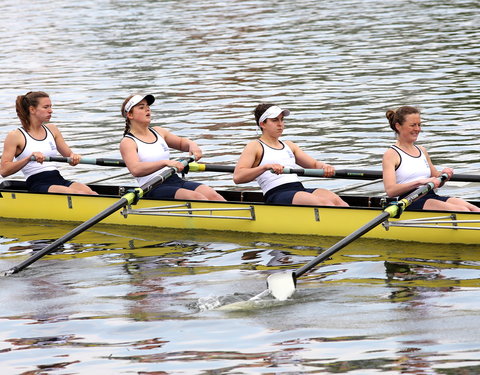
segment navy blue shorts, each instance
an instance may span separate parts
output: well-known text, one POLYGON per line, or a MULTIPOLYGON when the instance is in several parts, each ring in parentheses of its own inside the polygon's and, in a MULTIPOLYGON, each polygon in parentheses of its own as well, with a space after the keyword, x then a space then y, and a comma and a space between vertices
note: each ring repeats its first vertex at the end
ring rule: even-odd
POLYGON ((73 182, 65 179, 62 177, 58 170, 51 171, 47 171, 38 173, 31 176, 27 178, 26 183, 29 192, 38 193, 47 193, 50 186, 57 185, 69 187, 73 182))
POLYGON ((146 194, 145 197, 153 198, 158 199, 170 199, 174 198, 177 191, 182 188, 193 191, 203 184, 182 180, 177 174, 174 174, 166 180, 151 191, 146 194))
POLYGON ((295 194, 300 191, 304 191, 309 193, 313 193, 316 189, 305 188, 302 183, 298 182, 293 182, 278 186, 266 192, 264 196, 266 203, 279 204, 292 204, 295 194))
MULTIPOLYGON (((432 199, 439 200, 444 202, 448 200, 449 198, 450 197, 441 196, 437 195, 434 191, 430 191, 430 192, 416 200, 412 204, 408 206, 406 210, 422 210, 427 200, 432 199)), ((399 200, 407 196, 409 194, 403 194, 399 199, 399 200)))

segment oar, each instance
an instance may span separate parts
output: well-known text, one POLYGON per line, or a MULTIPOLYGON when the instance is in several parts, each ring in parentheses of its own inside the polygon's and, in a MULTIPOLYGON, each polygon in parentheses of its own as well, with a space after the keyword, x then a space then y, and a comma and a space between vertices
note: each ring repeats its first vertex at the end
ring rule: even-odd
MULTIPOLYGON (((373 180, 377 179, 382 178, 382 171, 368 170, 358 170, 346 169, 344 170, 335 170, 333 177, 347 179, 354 179, 373 180)), ((325 173, 324 169, 314 169, 292 168, 286 167, 282 170, 284 174, 296 174, 300 176, 313 177, 324 177, 325 173)))
MULTIPOLYGON (((297 279, 304 274, 329 257, 366 233, 378 226, 389 218, 398 218, 407 207, 413 202, 426 194, 434 188, 434 183, 432 182, 420 187, 399 201, 393 203, 385 208, 382 213, 360 228, 335 244, 305 265, 294 271, 276 273, 269 276, 267 280, 268 291, 278 300, 286 300, 294 293, 297 279)), ((449 175, 443 174, 439 177, 441 182, 440 187, 446 180, 449 175)), ((268 293, 265 291, 252 298, 252 301, 268 293)))
MULTIPOLYGON (((371 180, 382 179, 382 171, 370 170, 343 169, 344 170, 336 170, 333 177, 337 178, 348 179, 371 180)), ((301 176, 312 177, 324 177, 324 169, 311 169, 293 168, 289 168, 285 167, 283 173, 288 174, 293 173, 301 176)), ((450 181, 473 182, 480 182, 480 175, 464 174, 454 174, 450 180, 450 181)))
MULTIPOLYGON (((4 273, 4 276, 8 276, 19 272, 24 269, 37 260, 55 250, 63 244, 94 225, 124 207, 130 204, 135 204, 138 200, 155 187, 162 183, 173 174, 177 172, 177 169, 173 167, 165 167, 160 170, 160 173, 151 180, 140 187, 131 190, 121 197, 120 200, 90 219, 86 221, 71 231, 36 253, 18 265, 10 269, 4 273)), ((186 167, 190 159, 179 159, 186 167)))
MULTIPOLYGON (((124 167, 126 166, 125 162, 121 159, 107 158, 89 158, 81 157, 79 164, 89 164, 103 166, 124 167)), ((71 163, 71 157, 62 157, 56 156, 48 157, 48 156, 44 158, 46 162, 56 162, 71 163)), ((31 156, 30 160, 35 161, 35 157, 31 156)))
MULTIPOLYGON (((344 170, 336 170, 333 178, 347 179, 370 180, 382 179, 382 171, 370 170, 342 169, 344 170)), ((188 167, 188 171, 197 172, 222 172, 233 173, 235 168, 233 165, 207 164, 191 162, 188 167)), ((125 167, 125 163, 122 159, 108 158, 81 158, 79 164, 90 164, 104 166, 121 167, 125 167)), ((283 173, 286 174, 296 174, 300 176, 311 177, 324 177, 324 169, 314 169, 292 168, 285 167, 283 173)), ((468 174, 454 174, 449 181, 468 182, 480 182, 480 175, 468 174)), ((71 159, 68 157, 46 157, 45 161, 70 163, 71 159)), ((30 160, 35 161, 34 156, 30 160)))
MULTIPOLYGON (((382 180, 382 171, 372 170, 343 169, 341 170, 336 170, 333 178, 367 180, 382 180)), ((234 172, 235 166, 212 164, 203 164, 194 162, 189 164, 189 171, 196 172, 200 172, 204 171, 211 172, 234 172)), ((283 171, 284 174, 296 174, 300 176, 311 177, 324 177, 324 169, 314 169, 292 168, 285 167, 283 171)), ((466 174, 454 174, 450 180, 451 181, 474 182, 480 182, 480 175, 466 174)))

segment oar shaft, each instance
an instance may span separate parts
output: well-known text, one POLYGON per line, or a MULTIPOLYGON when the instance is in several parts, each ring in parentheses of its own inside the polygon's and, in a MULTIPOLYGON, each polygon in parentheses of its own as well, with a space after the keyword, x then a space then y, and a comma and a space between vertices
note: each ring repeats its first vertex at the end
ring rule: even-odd
MULTIPOLYGON (((309 271, 318 264, 363 235, 376 227, 386 220, 391 217, 397 217, 412 203, 421 197, 425 195, 435 187, 433 181, 421 186, 401 200, 385 208, 382 213, 360 228, 353 232, 313 259, 308 263, 301 267, 293 273, 295 278, 297 278, 309 271)), ((445 173, 439 177, 441 182, 440 187, 445 182, 448 177, 445 173)))
POLYGON ((7 271, 4 275, 9 275, 17 273, 21 271, 42 257, 52 252, 59 247, 76 236, 94 225, 131 202, 135 197, 135 193, 128 193, 132 195, 131 198, 124 196, 117 202, 106 210, 86 221, 65 235, 56 240, 55 241, 16 266, 7 271))
POLYGON ((234 166, 225 165, 211 164, 205 164, 194 162, 190 163, 189 164, 189 171, 194 172, 200 172, 204 171, 213 172, 226 172, 233 173, 235 168, 234 166))
POLYGON ((382 214, 373 219, 368 223, 362 227, 347 236, 323 252, 315 258, 294 272, 294 277, 297 278, 301 276, 313 268, 320 263, 327 259, 335 253, 354 241, 372 229, 377 226, 390 217, 390 212, 383 212, 382 214))
MULTIPOLYGON (((372 170, 340 169, 335 171, 333 178, 346 179, 371 180, 382 179, 382 171, 372 170)), ((235 169, 234 165, 205 164, 193 162, 189 164, 189 171, 196 172, 222 172, 233 173, 235 169)), ((89 164, 102 166, 121 167, 126 167, 125 163, 122 159, 108 158, 86 158, 82 157, 79 164, 89 164)), ((295 174, 307 177, 324 177, 324 169, 314 169, 292 168, 285 167, 283 174, 295 174)), ((459 173, 453 175, 450 181, 467 182, 480 182, 480 175, 466 174, 459 173)), ((45 161, 70 163, 71 159, 68 157, 56 157, 46 157, 45 161)), ((35 161, 34 156, 30 160, 35 161)))
MULTIPOLYGON (((348 179, 371 180, 382 179, 382 171, 370 170, 340 169, 335 171, 334 178, 348 179)), ((324 177, 324 169, 313 169, 291 168, 285 168, 283 173, 288 174, 292 173, 307 177, 324 177)), ((450 180, 450 181, 469 182, 480 182, 480 175, 464 174, 458 173, 460 174, 454 174, 450 180)))
MULTIPOLYGON (((163 182, 174 173, 178 170, 173 167, 163 167, 157 176, 140 187, 128 192, 124 195, 114 204, 75 228, 71 231, 36 253, 18 265, 6 271, 4 275, 7 276, 21 271, 42 257, 52 252, 60 246, 115 212, 129 204, 133 204, 145 194, 163 182)), ((190 160, 178 160, 186 166, 190 160)))
MULTIPOLYGON (((383 176, 382 171, 372 170, 341 169, 335 171, 333 178, 346 179, 369 180, 381 180, 383 176)), ((206 164, 198 163, 194 162, 189 164, 189 171, 196 172, 200 172, 204 171, 211 172, 234 172, 235 166, 228 165, 206 164)), ((311 177, 324 177, 324 169, 314 169, 292 168, 285 167, 283 173, 286 174, 296 174, 300 176, 311 177)), ((451 181, 468 182, 480 182, 480 175, 464 174, 454 174, 450 180, 451 181)))
MULTIPOLYGON (((333 177, 337 178, 348 179, 354 179, 373 180, 377 179, 382 178, 382 172, 373 170, 359 170, 346 169, 342 170, 336 170, 333 177)), ((296 174, 301 176, 312 177, 324 177, 325 173, 324 169, 311 169, 295 168, 291 168, 285 167, 283 171, 284 174, 296 174)))
POLYGON ((480 175, 464 174, 454 174, 450 180, 450 181, 467 182, 480 182, 480 175))
MULTIPOLYGON (((126 167, 125 163, 122 159, 106 158, 89 158, 81 157, 79 164, 89 164, 103 166, 122 167, 126 167)), ((50 157, 46 156, 45 159, 46 162, 57 162, 70 163, 72 158, 68 157, 52 156, 50 157)), ((31 160, 33 161, 36 159, 32 156, 31 160)))

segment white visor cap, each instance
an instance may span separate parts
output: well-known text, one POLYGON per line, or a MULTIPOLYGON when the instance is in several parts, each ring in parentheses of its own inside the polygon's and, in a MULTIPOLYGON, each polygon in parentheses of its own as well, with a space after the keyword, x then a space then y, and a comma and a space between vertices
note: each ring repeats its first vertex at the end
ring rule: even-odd
POLYGON ((259 124, 265 121, 266 119, 270 118, 274 118, 278 117, 281 113, 283 113, 285 118, 290 115, 290 111, 287 109, 283 109, 278 106, 271 106, 263 113, 259 119, 259 124))
POLYGON ((145 95, 141 94, 136 94, 138 95, 135 95, 131 98, 130 99, 125 106, 124 111, 124 115, 125 117, 127 113, 129 113, 132 108, 143 100, 145 99, 147 100, 147 104, 150 105, 154 103, 155 99, 154 95, 149 94, 145 95))

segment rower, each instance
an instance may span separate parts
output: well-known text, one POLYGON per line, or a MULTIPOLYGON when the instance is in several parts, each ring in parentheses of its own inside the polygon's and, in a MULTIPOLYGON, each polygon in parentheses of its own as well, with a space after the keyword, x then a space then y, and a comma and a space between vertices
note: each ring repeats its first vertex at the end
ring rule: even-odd
POLYGON ((59 129, 53 124, 49 123, 53 112, 51 100, 46 92, 37 91, 18 96, 16 100, 16 110, 22 126, 10 132, 5 139, 3 152, 0 164, 0 173, 4 178, 19 171, 23 172, 29 192, 42 193, 89 194, 93 195, 98 194, 84 184, 67 180, 62 176, 53 164, 43 164, 46 157, 58 155, 58 151, 62 155, 70 158, 72 166, 78 164, 81 158, 80 154, 75 154, 66 143, 59 129))
POLYGON ((343 206, 349 205, 336 194, 326 189, 313 189, 305 188, 296 174, 283 174, 284 169, 298 167, 323 169, 323 177, 333 177, 336 168, 328 164, 317 160, 307 154, 297 145, 290 141, 283 141, 279 139, 283 133, 285 126, 284 118, 290 115, 290 111, 269 103, 262 103, 257 106, 254 112, 256 123, 262 132, 260 138, 246 145, 236 165, 233 178, 235 183, 239 184, 256 180, 262 189, 266 203, 310 205, 343 206))
MULTIPOLYGON (((384 153, 382 165, 383 169, 383 180, 386 193, 390 197, 399 196, 401 199, 420 186, 432 182, 438 187, 439 182, 438 177, 445 172, 450 180, 453 175, 453 168, 444 168, 441 172, 436 169, 424 147, 415 144, 421 131, 421 119, 420 112, 417 108, 410 106, 403 106, 395 110, 387 110, 386 114, 390 127, 396 133, 397 141, 384 153)), ((439 196, 432 190, 422 198, 412 203, 408 209, 419 209, 457 211, 480 211, 480 208, 460 198, 444 196, 439 196)))
MULTIPOLYGON (((154 103, 155 99, 153 95, 136 94, 128 96, 124 101, 121 108, 122 115, 125 119, 125 125, 124 136, 120 143, 120 151, 127 167, 133 176, 137 178, 139 185, 143 185, 152 179, 165 167, 174 167, 180 172, 184 170, 184 165, 178 161, 171 160, 169 148, 173 148, 182 151, 188 152, 198 161, 202 156, 202 150, 193 140, 175 135, 166 129, 158 126, 150 127, 151 119, 150 105, 154 103)), ((226 201, 223 197, 212 188, 200 183, 184 180, 174 173, 160 185, 156 187, 145 196, 158 199, 180 199, 226 201)))

